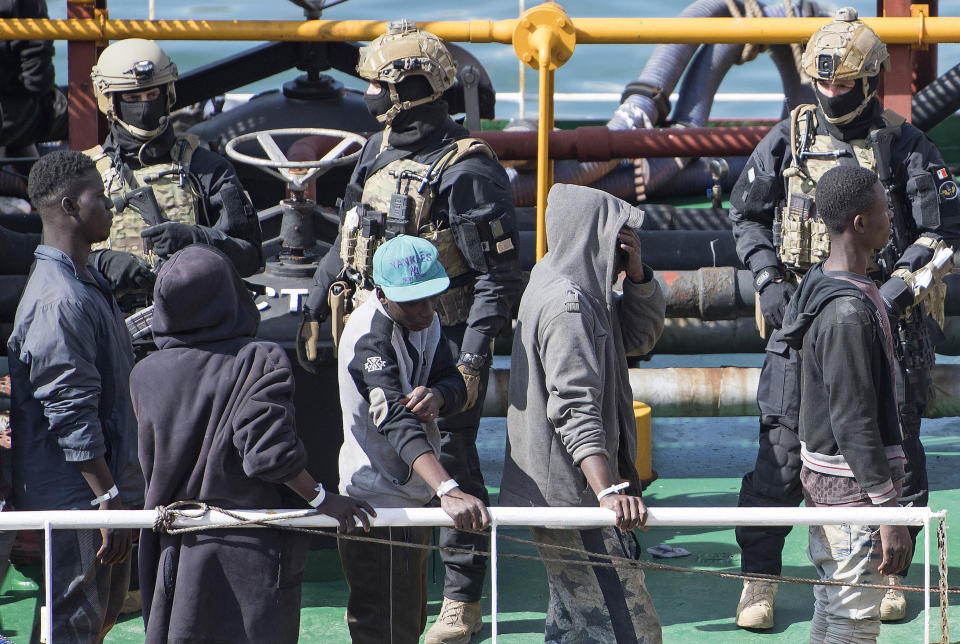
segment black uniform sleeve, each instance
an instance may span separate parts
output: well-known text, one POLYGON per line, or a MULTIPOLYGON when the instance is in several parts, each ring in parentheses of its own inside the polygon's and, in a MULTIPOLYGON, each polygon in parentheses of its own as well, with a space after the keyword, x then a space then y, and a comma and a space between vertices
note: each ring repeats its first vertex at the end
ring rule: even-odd
POLYGON ((464 159, 446 170, 443 175, 435 214, 449 222, 460 250, 475 273, 473 299, 460 351, 489 355, 491 342, 510 321, 511 311, 521 289, 516 221, 507 175, 498 162, 482 154, 464 159))
POLYGON ((224 252, 231 260, 242 276, 246 277, 258 271, 265 264, 262 252, 262 235, 256 210, 243 189, 232 165, 225 159, 207 149, 199 148, 194 152, 190 165, 190 171, 200 182, 203 195, 202 208, 206 211, 199 214, 199 227, 209 243, 224 252))
POLYGON ((438 389, 444 397, 444 405, 440 411, 441 416, 449 415, 460 411, 466 402, 467 394, 465 383, 456 365, 458 357, 456 345, 443 335, 435 354, 428 383, 430 387, 438 389))
MULTIPOLYGON (((10 49, 17 57, 19 64, 18 79, 23 88, 29 93, 41 95, 53 90, 54 84, 54 69, 53 64, 54 46, 52 41, 38 40, 16 40, 9 43, 10 49)), ((48 18, 48 13, 45 0, 22 0, 16 10, 0 11, 0 17, 35 18, 48 18)))
POLYGON ((397 356, 388 336, 370 332, 360 338, 355 345, 353 358, 347 368, 361 395, 366 399, 370 407, 370 415, 378 431, 385 436, 404 462, 412 466, 416 458, 432 449, 422 425, 400 399, 409 392, 402 391, 397 356))
MULTIPOLYGON (((946 167, 936 146, 929 138, 915 127, 904 125, 899 144, 906 148, 897 156, 905 159, 896 176, 897 185, 903 186, 907 207, 903 215, 911 219, 912 228, 917 231, 917 236, 924 233, 933 233, 943 238, 955 248, 960 240, 960 199, 955 178, 946 167)), ((906 248, 895 267, 916 270, 932 258, 932 250, 925 246, 913 244, 906 248)))
POLYGON ((773 228, 775 209, 785 200, 782 171, 790 159, 789 119, 777 124, 764 138, 753 152, 731 192, 729 216, 733 223, 733 231, 739 258, 755 275, 767 267, 781 265, 773 240, 773 228))

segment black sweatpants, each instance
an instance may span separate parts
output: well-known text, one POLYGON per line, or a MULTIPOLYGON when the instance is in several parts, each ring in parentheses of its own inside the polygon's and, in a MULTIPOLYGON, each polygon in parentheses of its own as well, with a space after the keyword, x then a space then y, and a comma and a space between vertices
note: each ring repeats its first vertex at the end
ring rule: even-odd
MULTIPOLYGON (((438 420, 441 442, 439 461, 451 477, 457 481, 461 490, 482 500, 485 505, 489 505, 489 498, 482 475, 476 443, 488 381, 490 364, 481 371, 479 393, 476 405, 469 410, 438 420)), ((479 601, 482 595, 487 563, 487 556, 454 552, 443 549, 440 554, 445 567, 444 597, 467 602, 479 601)), ((475 551, 489 551, 489 536, 445 528, 440 528, 439 546, 475 551)), ((443 328, 447 338, 459 347, 462 343, 465 325, 443 328)))

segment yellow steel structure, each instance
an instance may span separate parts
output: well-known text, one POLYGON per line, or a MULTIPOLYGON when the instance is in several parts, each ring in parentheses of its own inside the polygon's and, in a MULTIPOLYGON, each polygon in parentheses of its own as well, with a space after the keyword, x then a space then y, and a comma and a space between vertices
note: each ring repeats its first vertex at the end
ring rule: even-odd
MULTIPOLYGON (((576 44, 743 43, 766 44, 803 43, 830 18, 570 18, 558 4, 547 2, 530 9, 515 20, 420 21, 417 26, 451 42, 496 43, 513 44, 518 57, 528 66, 539 71, 539 98, 537 196, 537 259, 547 250, 543 220, 553 167, 548 154, 548 135, 554 124, 553 95, 555 70, 570 59, 576 44)), ((105 41, 134 37, 162 40, 298 41, 369 41, 386 32, 386 21, 344 20, 272 21, 180 20, 109 20, 106 11, 98 10, 95 19, 42 20, 36 19, 0 19, 0 39, 68 40, 105 41)), ((922 10, 908 17, 862 18, 887 43, 923 47, 937 43, 960 42, 960 17, 928 17, 922 10)))
MULTIPOLYGON (((387 23, 383 21, 349 20, 269 21, 193 20, 112 20, 103 17, 91 19, 0 19, 0 39, 71 40, 103 41, 135 37, 164 40, 293 41, 368 41, 384 33, 387 23)), ((570 18, 578 44, 741 43, 776 44, 806 41, 829 18, 570 18)), ((960 17, 929 17, 920 14, 910 17, 862 18, 863 22, 875 30, 885 43, 922 46, 937 43, 960 42, 960 17)), ((418 26, 450 42, 496 43, 511 44, 519 19, 504 20, 432 21, 417 22, 418 26)))

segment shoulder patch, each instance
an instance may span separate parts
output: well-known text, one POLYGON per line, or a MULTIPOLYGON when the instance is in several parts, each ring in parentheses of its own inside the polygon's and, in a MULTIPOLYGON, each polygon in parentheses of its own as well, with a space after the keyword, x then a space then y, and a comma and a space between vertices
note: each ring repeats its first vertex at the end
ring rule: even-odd
POLYGON ((386 366, 386 362, 381 356, 370 356, 365 360, 364 369, 369 373, 370 373, 382 370, 386 366))
POLYGON ((950 179, 941 183, 939 187, 939 194, 942 200, 952 200, 957 198, 958 190, 956 183, 950 179))
POLYGON ((565 311, 569 313, 580 313, 580 301, 579 294, 574 290, 568 290, 565 297, 564 302, 565 311))

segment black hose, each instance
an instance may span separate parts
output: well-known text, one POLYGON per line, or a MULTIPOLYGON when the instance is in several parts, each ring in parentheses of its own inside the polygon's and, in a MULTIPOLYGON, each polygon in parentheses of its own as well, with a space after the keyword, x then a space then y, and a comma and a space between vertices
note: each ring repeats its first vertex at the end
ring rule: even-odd
POLYGON ((946 72, 921 90, 912 99, 912 124, 926 133, 960 108, 960 63, 946 72))

